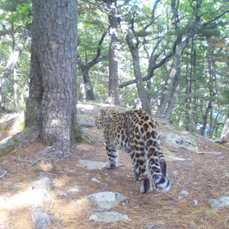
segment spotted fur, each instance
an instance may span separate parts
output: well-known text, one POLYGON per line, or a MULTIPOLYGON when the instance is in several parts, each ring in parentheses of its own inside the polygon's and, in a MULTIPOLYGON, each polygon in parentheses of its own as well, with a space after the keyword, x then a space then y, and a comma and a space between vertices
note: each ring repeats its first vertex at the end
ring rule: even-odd
POLYGON ((150 181, 150 173, 152 177, 155 189, 160 192, 167 192, 170 188, 170 181, 166 177, 166 162, 163 154, 160 148, 158 137, 157 123, 153 120, 143 110, 133 110, 122 113, 115 111, 106 109, 102 109, 99 115, 96 119, 96 125, 98 129, 102 128, 104 131, 104 136, 106 145, 106 149, 109 160, 106 168, 114 169, 118 166, 118 155, 117 150, 121 149, 127 152, 131 156, 134 175, 136 180, 142 180, 143 182, 140 191, 144 193, 150 192, 153 189, 150 181))

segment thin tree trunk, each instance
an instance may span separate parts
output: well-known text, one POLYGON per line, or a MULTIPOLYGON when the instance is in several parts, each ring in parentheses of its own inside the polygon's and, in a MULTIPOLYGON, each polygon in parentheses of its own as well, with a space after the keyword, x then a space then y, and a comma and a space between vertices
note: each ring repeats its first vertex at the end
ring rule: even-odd
POLYGON ((9 86, 10 82, 10 78, 13 73, 15 67, 19 57, 21 53, 25 43, 28 37, 27 31, 28 30, 24 29, 13 51, 9 57, 6 67, 3 74, 3 81, 1 86, 0 84, 1 89, 2 105, 0 102, 0 107, 4 108, 2 109, 5 110, 6 108, 6 104, 8 93, 9 86))
MULTIPOLYGON (((196 128, 197 125, 198 118, 197 109, 197 87, 195 83, 194 82, 193 97, 193 121, 196 128)), ((193 72, 194 70, 193 74, 196 75, 196 52, 194 49, 193 58, 193 72)))
POLYGON ((206 137, 206 129, 208 121, 209 112, 212 108, 212 103, 213 102, 209 101, 204 114, 202 115, 203 121, 203 126, 201 131, 201 135, 206 137))
POLYGON ((109 32, 109 80, 108 97, 108 101, 112 104, 116 105, 120 105, 119 95, 118 90, 118 68, 117 53, 118 51, 117 46, 118 42, 117 31, 117 14, 118 16, 117 9, 117 4, 116 0, 111 0, 109 3, 109 11, 110 9, 109 18, 109 25, 110 23, 109 32))
POLYGON ((173 87, 173 88, 170 100, 169 101, 167 108, 165 112, 164 117, 166 120, 170 120, 172 115, 172 113, 175 107, 177 98, 179 93, 181 78, 181 64, 179 64, 179 67, 178 67, 174 82, 173 87))
POLYGON ((78 61, 79 63, 80 69, 81 67, 84 83, 84 87, 86 94, 86 101, 94 101, 95 99, 95 98, 91 82, 89 75, 89 71, 88 66, 83 64, 82 61, 78 61))
POLYGON ((101 46, 105 37, 107 33, 107 31, 105 31, 102 35, 102 36, 99 42, 97 51, 97 55, 88 63, 86 59, 85 63, 83 62, 81 57, 79 53, 78 54, 78 64, 82 71, 84 83, 84 87, 86 92, 86 101, 94 101, 95 99, 94 93, 89 74, 89 70, 100 61, 101 61, 108 58, 107 57, 106 55, 102 56, 100 56, 101 52, 101 46))
POLYGON ((13 81, 13 91, 14 105, 16 107, 18 103, 17 90, 18 86, 17 79, 17 72, 16 68, 14 68, 13 75, 14 76, 13 79, 14 83, 13 81))
POLYGON ((177 73, 177 69, 178 69, 183 52, 185 48, 188 43, 188 41, 187 39, 177 45, 175 54, 170 70, 168 77, 166 81, 163 89, 162 96, 160 104, 157 115, 158 117, 163 118, 167 107, 168 101, 169 103, 170 92, 172 88, 172 84, 177 73))
POLYGON ((134 72, 137 84, 138 93, 141 101, 142 109, 148 113, 149 114, 151 114, 151 111, 149 102, 147 98, 147 94, 143 83, 141 70, 140 65, 139 53, 138 46, 135 46, 132 39, 131 35, 127 30, 126 40, 132 56, 133 62, 134 72))

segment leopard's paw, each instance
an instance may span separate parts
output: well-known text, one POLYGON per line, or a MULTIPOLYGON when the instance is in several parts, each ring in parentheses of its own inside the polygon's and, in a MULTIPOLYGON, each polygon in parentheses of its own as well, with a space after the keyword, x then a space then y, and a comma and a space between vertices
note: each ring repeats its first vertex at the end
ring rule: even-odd
POLYGON ((117 163, 111 163, 109 160, 106 166, 106 168, 111 169, 115 169, 117 167, 117 163))

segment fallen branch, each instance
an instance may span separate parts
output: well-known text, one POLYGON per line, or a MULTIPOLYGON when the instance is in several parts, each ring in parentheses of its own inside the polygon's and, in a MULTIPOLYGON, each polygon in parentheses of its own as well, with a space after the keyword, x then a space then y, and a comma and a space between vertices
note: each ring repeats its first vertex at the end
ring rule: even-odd
POLYGON ((3 174, 3 175, 0 176, 0 180, 1 179, 9 172, 7 171, 5 171, 3 174))
POLYGON ((72 198, 65 194, 61 194, 57 196, 60 198, 65 199, 71 200, 70 201, 80 209, 86 212, 91 212, 91 210, 83 208, 84 207, 78 206, 80 205, 76 203, 72 198))
POLYGON ((219 155, 223 153, 219 152, 213 152, 207 151, 209 152, 205 151, 207 152, 200 152, 197 154, 208 154, 219 155))

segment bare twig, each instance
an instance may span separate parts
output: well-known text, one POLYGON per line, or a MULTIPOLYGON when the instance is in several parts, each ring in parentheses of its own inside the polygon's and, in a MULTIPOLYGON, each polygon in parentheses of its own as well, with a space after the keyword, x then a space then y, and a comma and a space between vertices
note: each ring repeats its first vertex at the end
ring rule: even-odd
POLYGON ((226 225, 228 220, 228 216, 229 217, 228 215, 224 223, 226 225))
POLYGON ((152 229, 155 225, 153 225, 155 224, 151 225, 148 229, 152 229))
POLYGON ((60 198, 70 199, 69 200, 75 205, 80 209, 86 212, 91 212, 91 210, 83 208, 80 206, 78 205, 80 204, 78 204, 71 198, 67 195, 65 194, 59 195, 60 198))
POLYGON ((7 171, 5 171, 3 174, 3 175, 0 176, 0 180, 1 179, 9 172, 7 171))

